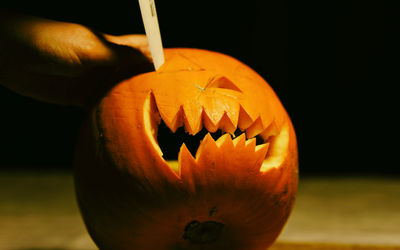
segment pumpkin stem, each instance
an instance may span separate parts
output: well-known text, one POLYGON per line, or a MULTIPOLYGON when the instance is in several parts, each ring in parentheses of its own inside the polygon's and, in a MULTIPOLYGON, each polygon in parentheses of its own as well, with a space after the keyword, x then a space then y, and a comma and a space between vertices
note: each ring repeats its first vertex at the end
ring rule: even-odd
POLYGON ((184 239, 189 240, 191 243, 196 244, 203 244, 212 242, 216 241, 221 234, 223 230, 224 226, 224 224, 218 222, 212 221, 200 222, 195 220, 188 223, 184 230, 183 240, 184 239))

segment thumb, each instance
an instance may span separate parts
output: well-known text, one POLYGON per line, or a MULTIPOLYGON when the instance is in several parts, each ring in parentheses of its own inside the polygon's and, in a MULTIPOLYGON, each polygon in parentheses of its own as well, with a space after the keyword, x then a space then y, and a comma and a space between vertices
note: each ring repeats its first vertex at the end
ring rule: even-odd
POLYGON ((155 70, 154 68, 146 36, 144 35, 126 35, 120 36, 104 35, 105 42, 106 42, 114 55, 116 59, 115 64, 115 74, 112 76, 116 78, 112 80, 119 80, 119 81, 125 78, 131 77, 138 74, 147 72, 155 70))
POLYGON ((83 106, 89 108, 94 105, 103 97, 108 93, 110 89, 120 82, 136 75, 152 71, 154 71, 154 67, 151 58, 146 37, 143 35, 134 35, 114 36, 101 34, 101 38, 111 53, 113 58, 111 67, 99 68, 93 68, 91 72, 87 72, 89 78, 85 80, 91 84, 78 84, 83 88, 87 88, 82 92, 85 92, 84 96, 88 96, 90 98, 84 100, 85 102, 83 106))
POLYGON ((132 47, 139 50, 150 60, 152 60, 148 42, 146 35, 140 34, 130 34, 126 35, 116 36, 105 34, 104 37, 108 42, 120 45, 132 47))

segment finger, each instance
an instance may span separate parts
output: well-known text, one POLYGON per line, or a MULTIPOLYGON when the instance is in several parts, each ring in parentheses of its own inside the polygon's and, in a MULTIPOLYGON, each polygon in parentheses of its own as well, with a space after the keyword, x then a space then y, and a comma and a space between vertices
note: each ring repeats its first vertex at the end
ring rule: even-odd
POLYGON ((117 36, 109 35, 105 34, 104 37, 108 42, 114 43, 120 45, 127 46, 135 48, 139 50, 150 60, 152 60, 152 59, 149 46, 148 41, 146 36, 141 34, 132 34, 117 36))

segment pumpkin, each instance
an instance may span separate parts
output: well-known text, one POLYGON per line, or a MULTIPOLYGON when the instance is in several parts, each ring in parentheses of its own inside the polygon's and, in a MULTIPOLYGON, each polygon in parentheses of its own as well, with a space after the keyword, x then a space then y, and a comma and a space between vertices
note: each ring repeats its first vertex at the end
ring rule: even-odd
POLYGON ((75 182, 77 198, 81 213, 89 233, 100 249, 247 249, 267 249, 278 236, 286 222, 292 209, 296 194, 298 179, 297 147, 294 129, 289 117, 275 93, 265 80, 249 67, 230 56, 204 49, 165 49, 166 62, 158 71, 137 75, 118 84, 107 94, 91 112, 81 131, 75 157, 75 182), (177 159, 166 160, 160 143, 162 124, 179 141, 178 131, 183 129, 189 137, 197 138, 199 147, 191 153, 185 143, 181 143, 177 159), (201 139, 195 137, 203 132, 201 139))

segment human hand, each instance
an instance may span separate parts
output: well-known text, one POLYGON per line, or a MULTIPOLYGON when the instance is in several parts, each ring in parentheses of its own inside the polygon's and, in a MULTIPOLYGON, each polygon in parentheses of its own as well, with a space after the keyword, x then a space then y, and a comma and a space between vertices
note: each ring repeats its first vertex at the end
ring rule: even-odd
POLYGON ((88 107, 93 104, 115 84, 124 79, 136 74, 154 70, 152 64, 146 37, 142 35, 133 35, 115 36, 98 33, 82 25, 71 23, 62 22, 10 13, 4 13, 0 12, 0 68, 0 84, 22 95, 38 100, 63 105, 70 105, 88 107))

